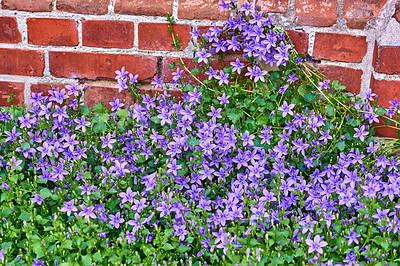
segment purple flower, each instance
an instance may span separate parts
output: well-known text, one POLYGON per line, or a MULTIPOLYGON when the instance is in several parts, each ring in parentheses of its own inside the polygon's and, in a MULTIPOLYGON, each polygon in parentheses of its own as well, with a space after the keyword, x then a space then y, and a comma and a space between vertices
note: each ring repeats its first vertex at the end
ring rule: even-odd
POLYGON ((180 225, 178 224, 174 224, 173 226, 174 230, 174 233, 176 237, 177 235, 182 242, 185 238, 185 236, 190 232, 186 230, 186 228, 185 224, 180 225))
POLYGON ((252 68, 249 67, 247 68, 249 72, 244 75, 246 76, 250 76, 250 80, 251 79, 255 78, 254 79, 255 84, 258 80, 262 80, 260 81, 265 82, 264 74, 265 76, 267 73, 267 71, 261 71, 261 69, 257 66, 255 66, 252 68))
POLYGON ((228 76, 229 76, 228 74, 224 74, 224 73, 221 69, 220 71, 220 76, 215 76, 215 78, 219 80, 219 86, 220 86, 225 83, 225 84, 229 85, 228 76))
POLYGON ((30 265, 35 266, 46 266, 45 262, 43 261, 41 261, 35 258, 33 263, 30 265))
POLYGON ((103 149, 107 147, 112 150, 113 148, 112 144, 116 142, 116 140, 115 139, 111 139, 111 135, 109 132, 106 137, 100 137, 100 138, 103 142, 102 147, 103 149))
POLYGON ((76 212, 77 211, 79 210, 74 206, 74 199, 72 199, 72 200, 68 202, 68 201, 63 202, 64 206, 64 207, 59 210, 62 212, 67 212, 67 215, 70 216, 72 211, 76 212))
POLYGON ((41 198, 40 194, 36 193, 34 197, 34 198, 31 199, 31 202, 35 202, 40 205, 41 205, 45 198, 41 198))
POLYGON ((197 52, 197 56, 199 57, 198 62, 198 63, 205 62, 203 63, 208 64, 208 58, 212 56, 210 55, 212 54, 208 53, 207 52, 204 48, 199 52, 197 52))
POLYGON ((228 11, 229 9, 230 2, 229 4, 229 2, 227 3, 224 2, 224 0, 222 0, 220 4, 217 5, 222 9, 220 9, 220 13, 224 12, 222 11, 228 11))
POLYGON ((306 239, 306 242, 309 247, 308 252, 309 253, 316 252, 320 254, 323 254, 323 252, 322 248, 328 245, 328 243, 324 241, 320 241, 322 240, 320 236, 318 235, 317 234, 314 238, 314 240, 308 239, 306 239))
POLYGON ((79 214, 80 217, 85 217, 86 220, 89 220, 89 218, 93 218, 94 220, 96 217, 96 216, 93 212, 93 211, 95 207, 93 206, 87 207, 84 205, 81 206, 82 210, 79 214))
POLYGON ((220 100, 220 104, 221 104, 225 105, 229 103, 228 97, 229 99, 230 95, 226 96, 224 91, 223 94, 223 95, 216 98, 219 100, 220 100))
POLYGON ((368 135, 370 133, 367 131, 365 131, 366 129, 365 125, 363 125, 359 128, 361 129, 355 128, 354 129, 356 132, 356 134, 354 134, 355 139, 356 138, 360 138, 361 141, 364 141, 364 137, 368 135))
POLYGON ((154 77, 154 81, 150 84, 155 85, 155 89, 159 88, 157 87, 162 87, 163 83, 164 83, 162 79, 160 78, 154 77))
POLYGON ((237 58, 235 62, 233 62, 229 63, 233 66, 235 67, 232 70, 232 72, 238 72, 236 73, 240 74, 245 65, 243 64, 245 63, 241 63, 239 59, 237 58))
POLYGON ((350 246, 352 242, 356 243, 357 245, 359 244, 358 237, 362 236, 361 235, 354 232, 353 228, 351 228, 350 231, 350 235, 345 235, 344 237, 349 239, 348 242, 348 246, 350 246))
POLYGON ((293 114, 292 110, 295 106, 295 104, 290 104, 289 106, 286 101, 283 102, 283 106, 282 106, 277 109, 283 112, 282 116, 284 117, 288 114, 292 116, 293 116, 293 114))
POLYGON ((108 222, 112 225, 117 229, 119 228, 119 225, 125 221, 124 219, 120 217, 120 212, 116 212, 118 213, 115 215, 110 215, 109 218, 110 218, 110 222, 108 222))

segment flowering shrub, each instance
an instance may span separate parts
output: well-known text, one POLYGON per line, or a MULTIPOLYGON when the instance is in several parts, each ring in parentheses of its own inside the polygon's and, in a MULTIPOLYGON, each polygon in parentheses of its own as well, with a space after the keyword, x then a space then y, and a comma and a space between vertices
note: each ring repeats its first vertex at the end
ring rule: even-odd
MULTIPOLYGON (((0 167, 1 197, 0 260, 2 264, 61 265, 124 264, 249 265, 280 264, 353 265, 358 264, 397 265, 400 227, 398 204, 400 177, 397 155, 390 146, 377 144, 372 126, 387 110, 369 106, 374 96, 367 92, 364 99, 347 95, 340 84, 326 80, 304 63, 303 57, 294 51, 284 33, 259 11, 254 11, 248 3, 238 9, 222 1, 221 9, 233 7, 237 15, 229 19, 222 28, 214 27, 202 35, 195 29, 191 34, 200 44, 194 59, 198 67, 189 71, 194 82, 189 82, 183 71, 189 70, 181 61, 170 83, 182 85, 184 93, 182 100, 173 99, 168 93, 153 95, 141 93, 137 77, 123 69, 116 71, 119 91, 129 90, 136 99, 142 94, 140 103, 129 105, 118 99, 110 103, 110 109, 99 103, 91 109, 81 103, 83 89, 75 84, 50 91, 50 98, 34 92, 30 102, 33 110, 26 111, 21 107, 7 108, 0 113, 0 167), (221 69, 214 59, 230 52, 242 53, 242 57, 221 69), (276 70, 266 72, 266 64, 278 66, 276 70)), ((154 78, 155 87, 165 86, 163 79, 154 78)))

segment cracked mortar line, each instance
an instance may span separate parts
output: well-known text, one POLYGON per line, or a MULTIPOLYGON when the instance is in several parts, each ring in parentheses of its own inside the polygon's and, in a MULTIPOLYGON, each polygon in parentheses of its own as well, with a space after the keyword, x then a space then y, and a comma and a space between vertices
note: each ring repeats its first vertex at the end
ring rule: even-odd
POLYGON ((115 14, 114 9, 115 0, 110 0, 108 7, 108 15, 113 15, 115 14))
POLYGON ((363 73, 361 83, 360 94, 367 91, 371 89, 371 76, 376 77, 384 77, 384 79, 391 79, 392 76, 388 75, 378 75, 374 70, 373 66, 373 62, 375 43, 380 37, 383 33, 394 11, 395 0, 389 0, 382 8, 380 12, 376 18, 368 22, 365 28, 366 33, 367 37, 367 44, 368 42, 367 52, 362 61, 363 69, 363 73))
POLYGON ((172 15, 175 19, 178 18, 179 1, 180 0, 173 0, 173 6, 172 15))

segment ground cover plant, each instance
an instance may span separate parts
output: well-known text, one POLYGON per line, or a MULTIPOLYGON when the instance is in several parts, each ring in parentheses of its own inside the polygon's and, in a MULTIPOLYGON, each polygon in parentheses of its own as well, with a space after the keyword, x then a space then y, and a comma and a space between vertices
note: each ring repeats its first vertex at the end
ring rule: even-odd
MULTIPOLYGON (((388 110, 375 106, 375 96, 369 91, 360 98, 347 94, 338 82, 328 80, 306 64, 303 57, 295 52, 283 30, 276 27, 270 19, 247 3, 240 7, 221 1, 221 10, 233 9, 234 15, 221 27, 211 27, 207 34, 192 30, 193 42, 199 45, 194 57, 196 68, 190 69, 182 63, 169 65, 175 70, 173 79, 167 83, 156 77, 153 83, 156 88, 178 83, 184 92, 183 99, 174 99, 166 92, 162 94, 147 93, 140 89, 137 76, 123 69, 116 71, 119 91, 129 90, 139 103, 130 105, 116 98, 107 109, 101 102, 91 109, 81 103, 84 88, 75 84, 51 90, 49 97, 34 92, 29 102, 33 105, 32 111, 14 106, 0 111, 0 262, 5 265, 119 265, 123 264, 166 265, 397 265, 400 238, 399 203, 400 171, 397 151, 398 140, 378 144, 374 134, 374 123, 384 122, 395 128, 399 104, 396 98, 388 110), (224 66, 217 60, 233 52, 239 57, 224 66), (278 68, 269 72, 264 69, 269 64, 278 68)), ((174 44, 179 52, 179 44, 174 37, 174 44)), ((173 16, 167 18, 173 24, 173 16)))

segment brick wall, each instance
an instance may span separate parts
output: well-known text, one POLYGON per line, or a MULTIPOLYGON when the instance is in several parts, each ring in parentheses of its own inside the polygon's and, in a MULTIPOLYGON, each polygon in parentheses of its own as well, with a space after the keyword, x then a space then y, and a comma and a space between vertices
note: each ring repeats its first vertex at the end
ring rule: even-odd
MULTIPOLYGON (((177 23, 174 29, 182 45, 182 55, 188 58, 192 57, 192 47, 189 42, 191 28, 199 26, 212 26, 215 22, 220 23, 230 15, 220 12, 217 6, 219 0, 15 0, 2 0, 0 12, 0 106, 6 106, 10 91, 14 93, 17 101, 28 98, 32 92, 46 92, 52 85, 61 86, 75 81, 89 86, 85 94, 85 102, 90 106, 99 101, 108 102, 118 95, 114 85, 115 70, 125 66, 128 71, 139 74, 142 83, 147 84, 156 76, 165 78, 170 76, 169 63, 175 60, 177 56, 171 44, 172 40, 167 31, 166 16, 168 12, 173 14, 177 23)), ((370 88, 379 95, 381 105, 388 106, 388 101, 400 95, 400 0, 256 0, 257 4, 265 11, 270 13, 276 23, 288 30, 298 51, 308 55, 308 59, 330 78, 339 80, 351 92, 357 94, 370 88)), ((244 0, 235 0, 240 3, 244 0)))

